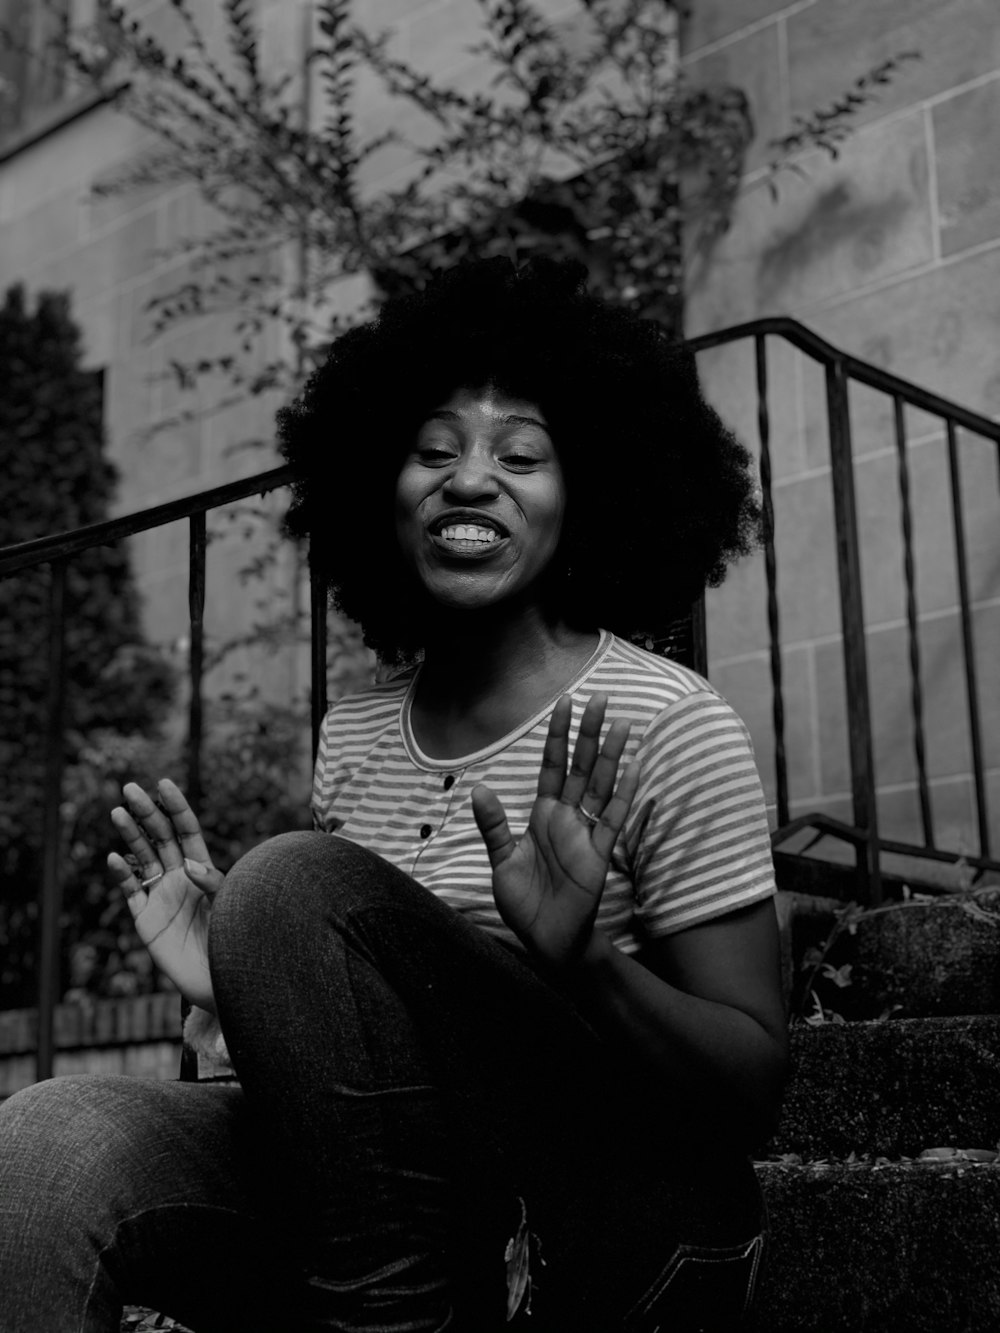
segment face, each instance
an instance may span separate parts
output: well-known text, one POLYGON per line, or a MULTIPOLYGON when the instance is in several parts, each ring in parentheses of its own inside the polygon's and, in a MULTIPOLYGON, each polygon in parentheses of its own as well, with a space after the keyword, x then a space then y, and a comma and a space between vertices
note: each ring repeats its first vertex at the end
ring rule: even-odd
POLYGON ((538 406, 490 389, 464 389, 457 391, 424 422, 398 476, 396 488, 396 533, 403 555, 432 596, 442 605, 459 610, 483 609, 516 598, 538 601, 540 576, 548 566, 559 542, 566 502, 565 480, 543 415, 538 406))

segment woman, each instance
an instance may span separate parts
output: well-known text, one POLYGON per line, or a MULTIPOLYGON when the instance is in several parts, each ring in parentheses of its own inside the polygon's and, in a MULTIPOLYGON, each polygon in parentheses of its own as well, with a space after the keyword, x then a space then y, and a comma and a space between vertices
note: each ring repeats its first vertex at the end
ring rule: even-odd
POLYGON ((197 820, 173 783, 160 783, 158 804, 132 783, 112 818, 139 867, 108 858, 153 958, 195 1005, 190 1035, 212 1054, 226 1041, 240 1087, 59 1079, 16 1096, 0 1117, 0 1329, 113 1330, 122 1297, 164 1308, 197 1329, 548 1330, 736 1329, 751 1298, 764 1236, 760 1200, 746 1150, 765 1141, 776 1113, 786 1056, 767 827, 745 728, 702 678, 633 646, 626 636, 673 620, 752 538, 757 518, 747 457, 702 400, 691 360, 654 326, 587 296, 576 266, 493 262, 458 270, 343 337, 279 424, 283 449, 299 476, 288 526, 312 536, 314 561, 385 662, 419 664, 329 710, 316 763, 314 833, 284 835, 249 852, 225 877, 211 865, 197 820))

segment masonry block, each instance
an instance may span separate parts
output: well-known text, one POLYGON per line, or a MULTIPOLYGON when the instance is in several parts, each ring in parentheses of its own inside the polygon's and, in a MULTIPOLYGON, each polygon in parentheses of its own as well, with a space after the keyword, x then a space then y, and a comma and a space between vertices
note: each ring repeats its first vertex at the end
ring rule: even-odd
POLYGON ((933 107, 933 118, 937 173, 939 225, 942 252, 949 255, 1000 238, 1000 139, 995 131, 1000 119, 1000 81, 995 80, 959 93, 933 107))
POLYGON ((891 1011, 897 1018, 1000 1014, 1000 890, 986 889, 973 895, 944 895, 931 902, 913 901, 893 905, 858 921, 854 935, 842 930, 828 952, 827 959, 836 969, 849 963, 851 984, 843 989, 823 977, 815 977, 814 988, 822 1002, 849 1020, 873 1019, 891 1011))
POLYGON ((803 311, 802 319, 831 342, 988 417, 1000 412, 1000 370, 995 351, 1000 342, 1000 308, 995 298, 1000 282, 1000 248, 974 254, 832 305, 803 311))
MULTIPOLYGON (((801 400, 801 354, 781 337, 766 339, 766 406, 772 480, 781 481, 794 477, 809 465, 805 452, 801 400)), ((754 339, 743 340, 700 351, 696 359, 706 398, 757 460, 761 454, 754 339)))
POLYGON ((755 29, 703 55, 693 54, 684 62, 684 72, 693 85, 710 87, 731 86, 740 88, 748 97, 755 133, 747 155, 745 170, 752 171, 767 163, 771 155, 769 142, 787 131, 785 112, 782 100, 782 53, 778 24, 772 23, 755 29))
POLYGON ((832 103, 855 78, 882 61, 906 51, 919 52, 919 59, 904 64, 879 94, 878 101, 860 110, 860 122, 880 117, 961 84, 1000 66, 1000 34, 993 0, 864 0, 826 0, 802 7, 787 19, 791 107, 793 113, 804 114, 832 103))
POLYGON ((770 1154, 797 1154, 805 1159, 846 1158, 851 1154, 888 1157, 915 1156, 932 1147, 995 1149, 1000 1138, 1000 1016, 989 1015, 794 1026, 791 1031, 791 1071, 778 1130, 769 1148, 770 1154))
POLYGON ((701 47, 738 33, 740 29, 763 21, 786 7, 784 0, 703 0, 684 8, 681 30, 681 42, 684 55, 694 54, 701 47))
MULTIPOLYGON (((922 621, 920 631, 923 717, 928 771, 932 777, 944 778, 968 771, 971 753, 961 637, 957 613, 922 621)), ((877 775, 880 783, 902 783, 916 779, 912 734, 908 636, 904 624, 871 630, 866 637, 871 707, 877 775)), ((822 790, 831 794, 850 786, 843 738, 846 728, 846 703, 844 693, 841 643, 831 641, 815 646, 822 790)), ((979 679, 980 722, 988 768, 997 766, 1000 699, 995 688, 997 653, 1000 649, 1000 607, 985 605, 975 609, 972 619, 979 679)))
POLYGON ((948 1162, 865 1164, 760 1165, 757 1170, 768 1206, 771 1240, 752 1326, 756 1333, 934 1333, 952 1330, 968 1333, 993 1333, 1000 1324, 1000 1283, 994 1259, 1000 1243, 1000 1167, 960 1160, 948 1162))
MULTIPOLYGON (((751 735, 766 799, 773 802, 776 789, 776 767, 772 705, 773 695, 769 658, 755 658, 731 663, 710 664, 711 681, 732 705, 746 724, 751 735)), ((782 653, 782 695, 784 712, 787 773, 790 789, 801 794, 816 790, 818 761, 815 751, 815 701, 813 697, 811 664, 808 649, 792 649, 782 653)))
POLYGON ((715 248, 705 271, 696 275, 692 288, 687 332, 692 334, 770 313, 799 313, 813 303, 846 295, 860 285, 875 282, 925 264, 933 259, 934 241, 928 183, 927 143, 922 114, 918 113, 866 128, 848 140, 836 162, 818 151, 801 156, 802 177, 787 172, 780 178, 777 202, 760 181, 737 202, 731 228, 715 248))

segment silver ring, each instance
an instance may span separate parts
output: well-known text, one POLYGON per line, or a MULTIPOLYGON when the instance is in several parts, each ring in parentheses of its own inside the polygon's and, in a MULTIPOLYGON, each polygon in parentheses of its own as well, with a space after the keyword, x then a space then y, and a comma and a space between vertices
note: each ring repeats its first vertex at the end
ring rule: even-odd
POLYGON ((582 805, 578 803, 577 808, 591 827, 597 826, 601 817, 586 810, 582 805))
POLYGON ((157 873, 145 880, 140 881, 140 887, 146 889, 163 878, 165 872, 162 871, 157 873))

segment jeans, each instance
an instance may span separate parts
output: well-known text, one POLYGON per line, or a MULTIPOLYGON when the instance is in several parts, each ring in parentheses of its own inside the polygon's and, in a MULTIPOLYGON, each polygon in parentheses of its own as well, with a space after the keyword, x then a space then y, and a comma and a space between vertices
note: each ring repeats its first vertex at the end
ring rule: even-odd
POLYGON ((751 1298, 763 1244, 760 1196, 749 1161, 723 1144, 704 1139, 666 1086, 630 1069, 579 1013, 570 996, 537 974, 521 954, 482 932, 403 873, 348 841, 317 832, 273 838, 237 862, 212 908, 210 955, 214 992, 239 1084, 160 1083, 110 1076, 56 1078, 18 1093, 0 1108, 0 1333, 117 1333, 123 1301, 153 1306, 202 1333, 328 1329, 372 1333, 491 1333, 524 1327, 536 1333, 737 1329, 751 1298))

